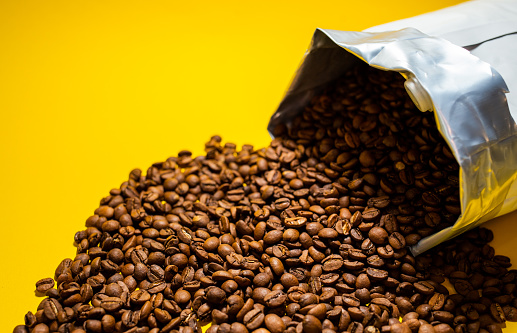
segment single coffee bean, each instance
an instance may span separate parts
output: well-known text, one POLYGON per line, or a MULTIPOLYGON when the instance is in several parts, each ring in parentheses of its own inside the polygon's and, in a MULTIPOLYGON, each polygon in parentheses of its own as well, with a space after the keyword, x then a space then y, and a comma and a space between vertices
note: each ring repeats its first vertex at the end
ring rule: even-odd
POLYGON ((275 314, 271 313, 267 315, 266 315, 264 319, 264 323, 268 330, 272 333, 281 333, 285 331, 286 327, 286 326, 282 318, 275 314))
POLYGON ((289 273, 285 273, 281 275, 280 279, 280 283, 287 289, 294 286, 298 286, 299 282, 295 275, 289 273))
POLYGON ((272 270, 277 276, 281 276, 283 275, 285 271, 284 266, 281 260, 275 257, 271 257, 269 261, 269 264, 272 270))
POLYGON ((327 272, 331 272, 339 270, 343 265, 343 260, 341 256, 339 255, 331 255, 322 260, 323 266, 323 270, 327 272))
POLYGON ((506 319, 504 312, 500 305, 497 303, 492 303, 490 307, 490 314, 494 320, 498 323, 502 323, 507 320, 506 319))
POLYGON ((303 332, 310 333, 318 333, 322 331, 322 325, 320 320, 316 317, 312 315, 306 315, 303 319, 302 325, 303 327, 303 332))
POLYGON ((306 225, 307 221, 308 220, 304 217, 294 217, 290 218, 286 218, 284 221, 285 226, 289 228, 300 228, 306 225))
POLYGON ((391 326, 391 332, 396 333, 408 333, 412 332, 408 325, 404 323, 398 323, 391 326))
POLYGON ((277 307, 282 305, 286 302, 287 298, 287 294, 285 293, 281 290, 274 290, 265 295, 263 298, 264 301, 268 307, 277 307))
POLYGON ((57 319, 58 313, 62 311, 63 311, 62 305, 61 305, 57 299, 52 298, 48 298, 43 301, 43 308, 45 316, 50 320, 54 320, 57 319))
POLYGON ((372 280, 378 281, 385 280, 388 276, 388 272, 384 270, 369 267, 366 269, 366 273, 369 279, 372 280))
POLYGON ((208 302, 216 304, 220 304, 222 302, 226 299, 226 293, 221 288, 213 286, 214 287, 208 287, 205 292, 206 292, 206 298, 208 302))
MULTIPOLYGON (((327 311, 327 307, 325 304, 321 303, 318 304, 310 309, 307 313, 307 315, 312 315, 316 317, 321 321, 323 321, 325 317, 327 311)), ((321 302, 321 297, 320 300, 321 302)))
POLYGON ((436 332, 433 326, 430 324, 424 323, 426 324, 422 324, 418 330, 418 333, 436 333, 436 332))
POLYGON ((263 313, 260 309, 256 308, 254 308, 245 314, 243 319, 243 323, 249 331, 250 330, 254 330, 258 328, 262 325, 263 322, 265 317, 263 313))
POLYGON ((53 288, 54 284, 54 280, 51 278, 44 278, 46 279, 42 279, 37 282, 36 283, 36 290, 37 292, 42 294, 53 288))
POLYGON ((117 311, 123 307, 124 303, 120 298, 116 297, 108 297, 104 299, 100 302, 100 306, 104 309, 109 312, 113 312, 117 311))
POLYGON ((389 243, 392 248, 396 250, 399 250, 405 247, 406 245, 406 241, 404 237, 398 232, 393 232, 389 237, 389 243))
POLYGON ((454 331, 451 326, 445 323, 440 323, 442 324, 435 325, 434 328, 435 333, 454 333, 454 331))
POLYGON ((431 307, 431 309, 435 311, 438 310, 442 309, 444 307, 446 299, 446 296, 442 294, 438 293, 436 293, 430 298, 429 302, 428 302, 431 307))
POLYGON ((506 320, 513 322, 517 321, 517 308, 516 308, 512 306, 505 306, 504 305, 503 310, 506 320))
POLYGON ((13 333, 29 333, 29 332, 28 328, 24 325, 18 325, 14 328, 13 333))
POLYGON ((45 324, 44 323, 40 323, 38 324, 32 328, 31 333, 49 333, 50 331, 49 327, 45 324))
POLYGON ((430 295, 434 293, 434 289, 433 285, 426 281, 421 281, 423 282, 418 282, 414 283, 414 287, 416 291, 422 294, 426 295, 430 295))
POLYGON ((388 237, 388 233, 385 229, 378 227, 374 227, 369 231, 368 235, 370 239, 373 243, 381 245, 385 243, 387 241, 388 237))
MULTIPOLYGON (((248 330, 245 325, 244 325, 241 323, 235 322, 231 324, 230 328, 230 332, 235 333, 248 333, 248 330)), ((272 330, 271 332, 273 332, 272 330)))

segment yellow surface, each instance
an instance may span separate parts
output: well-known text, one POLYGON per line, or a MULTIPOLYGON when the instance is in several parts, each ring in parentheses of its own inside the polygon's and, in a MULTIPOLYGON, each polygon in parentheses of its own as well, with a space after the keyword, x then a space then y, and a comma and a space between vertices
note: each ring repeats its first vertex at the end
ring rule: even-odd
MULTIPOLYGON (((23 316, 28 310, 35 311, 40 299, 34 296, 34 283, 39 279, 53 276, 54 269, 64 257, 74 257, 73 237, 110 189, 124 181, 132 168, 139 167, 145 169, 153 162, 161 161, 185 148, 201 154, 204 142, 213 134, 220 134, 224 139, 238 144, 251 143, 258 147, 268 144, 267 122, 277 106, 297 67, 316 27, 343 30, 356 30, 456 4, 459 0, 417 1, 400 0, 386 1, 221 1, 15 1, 1 0, 0 8, 0 173, 3 177, 0 195, 1 226, 0 259, 0 332, 11 332, 15 325, 23 323, 23 316)), ((503 228, 515 228, 515 224, 499 223, 496 241, 502 252, 517 261, 511 245, 515 237, 503 228)))

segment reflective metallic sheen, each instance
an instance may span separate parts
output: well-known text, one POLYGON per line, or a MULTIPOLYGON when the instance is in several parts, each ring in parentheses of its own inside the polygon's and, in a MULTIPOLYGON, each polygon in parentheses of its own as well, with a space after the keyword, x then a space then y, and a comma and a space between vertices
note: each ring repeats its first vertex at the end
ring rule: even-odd
POLYGON ((399 72, 406 80, 405 87, 418 108, 422 111, 433 110, 439 129, 460 165, 460 195, 462 214, 454 225, 424 239, 410 249, 415 256, 488 220, 517 209, 517 126, 514 119, 517 114, 517 100, 510 93, 511 101, 507 101, 508 86, 517 88, 517 56, 489 47, 488 43, 505 47, 504 39, 515 37, 517 17, 517 1, 495 0, 490 3, 501 3, 505 6, 487 5, 488 1, 473 1, 415 18, 368 29, 381 32, 354 32, 317 29, 306 55, 277 111, 273 115, 268 126, 270 134, 278 123, 288 123, 323 87, 362 61, 378 69, 399 72), (412 25, 413 21, 425 27, 440 27, 441 31, 434 28, 433 35, 445 34, 465 49, 443 38, 433 37, 413 28, 406 28, 395 31, 383 31, 385 26, 394 29, 412 25), (466 11, 478 14, 477 23, 465 24, 469 29, 459 29, 457 21, 453 21, 447 32, 447 21, 466 11), (486 26, 493 17, 503 17, 511 23, 501 23, 480 38, 478 28, 486 26), (473 54, 476 49, 482 50, 483 59, 497 61, 497 67, 513 73, 504 78, 488 63, 473 54))

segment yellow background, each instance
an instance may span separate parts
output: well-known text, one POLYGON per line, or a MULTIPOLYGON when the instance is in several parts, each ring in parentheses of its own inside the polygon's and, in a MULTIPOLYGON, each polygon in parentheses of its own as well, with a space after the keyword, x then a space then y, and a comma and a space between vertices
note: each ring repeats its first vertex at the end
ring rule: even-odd
MULTIPOLYGON (((134 167, 145 169, 153 162, 161 161, 185 148, 201 154, 205 143, 212 134, 220 134, 227 141, 265 146, 270 140, 265 126, 281 99, 317 27, 341 30, 357 30, 456 4, 459 0, 417 1, 400 0, 346 1, 154 1, 14 1, 0 0, 0 172, 2 176, 0 197, 0 332, 11 332, 14 326, 23 323, 23 316, 28 310, 35 311, 40 299, 34 296, 34 283, 39 279, 53 276, 55 268, 64 257, 74 257, 73 237, 111 188, 118 187, 134 167)), ((504 229, 511 219, 507 217, 496 223, 496 246, 502 254, 517 258, 510 245, 515 237, 504 229)))

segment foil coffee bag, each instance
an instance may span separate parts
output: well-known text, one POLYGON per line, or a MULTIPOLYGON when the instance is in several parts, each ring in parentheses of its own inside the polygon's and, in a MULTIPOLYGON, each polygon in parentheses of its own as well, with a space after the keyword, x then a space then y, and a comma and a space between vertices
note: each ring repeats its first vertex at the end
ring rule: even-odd
POLYGON ((451 149, 460 167, 460 192, 461 214, 455 224, 421 240, 411 248, 412 254, 417 255, 484 222, 517 209, 517 63, 517 2, 505 0, 481 0, 469 2, 420 16, 375 27, 360 32, 317 29, 305 57, 279 107, 271 118, 268 128, 271 134, 278 124, 288 124, 322 88, 362 62, 381 70, 399 72, 405 79, 405 88, 418 109, 423 112, 433 112, 438 129, 451 149))

